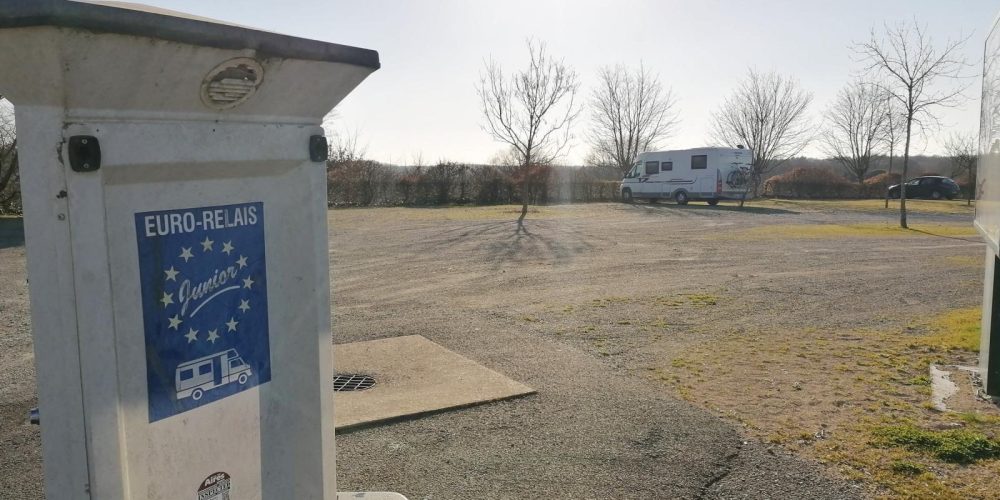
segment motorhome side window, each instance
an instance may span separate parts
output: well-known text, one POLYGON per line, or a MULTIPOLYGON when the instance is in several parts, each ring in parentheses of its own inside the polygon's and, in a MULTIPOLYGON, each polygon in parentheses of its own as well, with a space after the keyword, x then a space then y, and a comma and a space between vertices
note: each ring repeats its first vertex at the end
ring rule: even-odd
POLYGON ((655 174, 659 172, 659 161, 645 161, 645 175, 651 175, 655 174))
POLYGON ((691 170, 698 169, 707 169, 707 155, 693 155, 691 158, 691 170))
POLYGON ((633 178, 638 177, 641 165, 640 163, 636 163, 636 164, 628 173, 626 177, 629 178, 633 178))
POLYGON ((661 171, 671 171, 673 170, 673 166, 672 161, 670 162, 661 162, 661 171))

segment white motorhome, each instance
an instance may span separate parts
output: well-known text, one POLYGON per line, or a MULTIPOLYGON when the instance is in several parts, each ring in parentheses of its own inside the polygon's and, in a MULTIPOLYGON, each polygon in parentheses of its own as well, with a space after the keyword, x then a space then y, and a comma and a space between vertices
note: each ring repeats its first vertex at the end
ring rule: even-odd
POLYGON ((620 188, 622 199, 628 203, 638 198, 653 201, 661 199, 672 199, 682 206, 691 200, 703 200, 714 206, 720 200, 738 200, 748 196, 751 166, 751 152, 741 147, 735 148, 712 147, 670 151, 646 152, 639 154, 635 164, 622 180, 620 188))
POLYGON ((252 374, 250 366, 244 362, 235 349, 229 349, 224 351, 182 363, 176 369, 176 381, 177 399, 190 397, 194 400, 200 400, 205 391, 234 382, 244 384, 252 374))

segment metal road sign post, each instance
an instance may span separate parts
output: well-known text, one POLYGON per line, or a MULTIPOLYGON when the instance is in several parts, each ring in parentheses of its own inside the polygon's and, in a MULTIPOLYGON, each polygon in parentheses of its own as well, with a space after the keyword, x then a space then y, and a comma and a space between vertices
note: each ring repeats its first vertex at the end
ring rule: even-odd
POLYGON ((15 104, 47 498, 152 499, 331 499, 336 497, 325 169, 326 145, 320 123, 323 116, 380 65, 377 52, 285 36, 162 11, 59 0, 11 0, 0 5, 0 92, 15 104))

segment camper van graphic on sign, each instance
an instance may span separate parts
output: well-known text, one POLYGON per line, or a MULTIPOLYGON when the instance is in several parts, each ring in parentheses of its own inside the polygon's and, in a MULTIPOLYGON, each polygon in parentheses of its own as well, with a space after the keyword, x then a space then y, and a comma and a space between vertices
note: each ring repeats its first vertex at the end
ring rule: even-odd
POLYGON ((270 368, 263 216, 263 204, 257 203, 138 213, 135 217, 137 237, 146 352, 149 422, 157 421, 219 400, 270 380, 270 368))

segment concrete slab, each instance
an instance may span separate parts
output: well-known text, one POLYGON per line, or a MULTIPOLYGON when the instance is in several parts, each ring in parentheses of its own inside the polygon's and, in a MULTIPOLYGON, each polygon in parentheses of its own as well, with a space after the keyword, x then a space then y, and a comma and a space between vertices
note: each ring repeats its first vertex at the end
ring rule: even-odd
POLYGON ((944 412, 974 413, 985 412, 995 413, 996 408, 983 399, 982 385, 978 377, 978 367, 974 366, 950 365, 941 365, 931 364, 929 370, 931 381, 931 402, 936 410, 944 412))
POLYGON ((952 372, 940 369, 936 364, 930 364, 929 369, 931 379, 932 397, 932 403, 935 409, 943 412, 949 410, 945 402, 959 391, 958 387, 950 378, 952 372))
POLYGON ((338 492, 337 496, 337 500, 407 500, 406 497, 398 493, 390 492, 338 492))
POLYGON ((335 349, 335 367, 338 374, 363 374, 373 376, 377 384, 369 390, 337 392, 335 396, 335 428, 339 431, 399 419, 476 405, 536 393, 533 389, 447 349, 419 335, 407 336, 337 345, 335 349))

